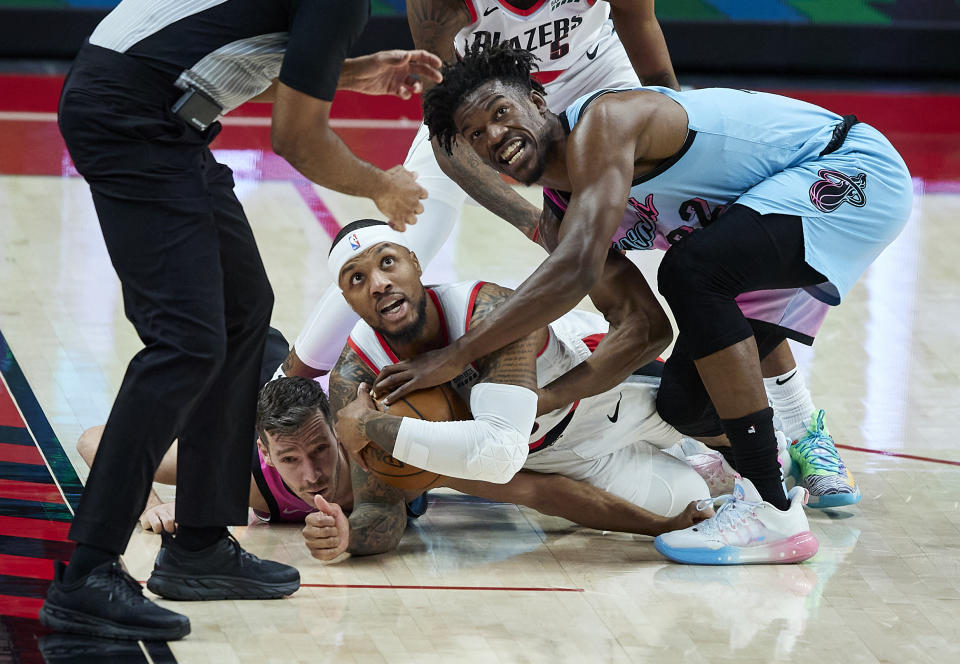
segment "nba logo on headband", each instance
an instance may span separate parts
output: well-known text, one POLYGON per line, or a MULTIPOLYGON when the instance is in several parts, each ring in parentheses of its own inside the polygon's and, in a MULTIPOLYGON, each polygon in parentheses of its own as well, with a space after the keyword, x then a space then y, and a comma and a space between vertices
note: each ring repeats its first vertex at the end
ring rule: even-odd
POLYGON ((356 233, 354 233, 349 236, 350 245, 353 250, 357 250, 361 246, 356 233))

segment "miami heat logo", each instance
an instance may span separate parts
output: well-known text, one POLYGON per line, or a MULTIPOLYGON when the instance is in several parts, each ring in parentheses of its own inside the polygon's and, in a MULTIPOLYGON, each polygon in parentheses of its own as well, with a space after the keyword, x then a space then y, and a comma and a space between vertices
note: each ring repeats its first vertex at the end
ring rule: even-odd
POLYGON ((809 196, 812 203, 817 209, 827 213, 835 211, 845 202, 857 207, 863 207, 866 203, 865 191, 866 183, 866 173, 860 173, 852 177, 834 170, 820 169, 818 175, 821 179, 814 182, 809 191, 809 196))
POLYGON ((654 203, 654 194, 649 194, 642 203, 633 196, 628 201, 627 215, 631 215, 637 220, 633 227, 628 229, 620 240, 613 243, 613 249, 621 251, 650 249, 653 245, 659 213, 654 203))

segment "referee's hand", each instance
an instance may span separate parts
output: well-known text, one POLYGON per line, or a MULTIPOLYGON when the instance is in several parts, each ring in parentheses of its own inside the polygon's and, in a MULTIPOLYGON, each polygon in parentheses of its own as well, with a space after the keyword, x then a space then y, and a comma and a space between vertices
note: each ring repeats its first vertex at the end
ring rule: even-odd
POLYGON ((378 208, 387 218, 392 228, 398 231, 403 231, 407 225, 416 223, 418 214, 422 213, 424 209, 421 200, 428 197, 427 191, 417 183, 415 173, 408 171, 400 164, 386 171, 388 186, 375 195, 373 199, 378 208))
POLYGON ((390 94, 406 99, 423 91, 423 81, 438 83, 443 79, 440 70, 442 63, 440 58, 426 50, 390 50, 375 53, 370 55, 347 59, 344 63, 338 87, 372 95, 390 94))

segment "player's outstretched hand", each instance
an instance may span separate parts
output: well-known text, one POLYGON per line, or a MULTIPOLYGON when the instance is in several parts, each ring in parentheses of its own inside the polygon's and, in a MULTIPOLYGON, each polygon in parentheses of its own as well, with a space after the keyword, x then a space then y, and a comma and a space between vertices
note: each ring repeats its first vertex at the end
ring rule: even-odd
POLYGON ((324 561, 333 560, 346 551, 349 545, 349 539, 350 529, 349 522, 338 504, 328 502, 318 493, 315 497, 315 504, 318 511, 307 515, 302 533, 307 547, 312 557, 324 561))
POLYGON ((452 346, 447 346, 421 355, 413 359, 384 367, 374 382, 374 394, 377 399, 383 401, 387 405, 394 403, 410 393, 445 383, 453 379, 463 371, 466 363, 458 358, 452 346))
POLYGON ((439 69, 443 64, 440 58, 426 50, 398 50, 381 51, 370 55, 347 59, 344 63, 338 87, 372 95, 390 94, 406 99, 423 91, 423 79, 438 83, 443 80, 439 69))
POLYGON ((139 519, 140 525, 145 531, 159 534, 163 532, 174 533, 176 528, 175 517, 175 502, 161 503, 145 510, 141 515, 139 519))
POLYGON ((416 173, 408 171, 400 164, 386 171, 388 178, 388 185, 381 191, 376 194, 373 199, 378 208, 387 218, 391 227, 398 231, 403 231, 407 225, 415 224, 417 220, 417 215, 423 212, 423 205, 420 201, 427 198, 428 194, 426 190, 416 182, 416 173))
POLYGON ((683 511, 672 519, 670 530, 681 530, 697 524, 713 516, 714 512, 712 505, 703 506, 703 501, 691 501, 683 511), (699 510, 699 506, 704 508, 699 510))

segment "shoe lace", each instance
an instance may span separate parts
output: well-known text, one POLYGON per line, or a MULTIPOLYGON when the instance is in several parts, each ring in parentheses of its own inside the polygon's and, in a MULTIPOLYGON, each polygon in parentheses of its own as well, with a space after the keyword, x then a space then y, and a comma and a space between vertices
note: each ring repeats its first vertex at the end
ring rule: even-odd
POLYGON ((713 517, 702 522, 692 528, 709 535, 724 530, 736 530, 743 524, 747 523, 750 510, 749 503, 738 499, 732 494, 725 494, 715 498, 700 500, 697 504, 697 510, 702 511, 716 502, 724 501, 713 517))
POLYGON ((811 422, 807 429, 807 434, 800 440, 795 443, 797 449, 808 463, 815 469, 837 474, 843 473, 843 465, 831 436, 826 432, 824 424, 825 411, 821 409, 811 418, 811 422))
POLYGON ((111 589, 108 597, 108 601, 113 601, 115 595, 123 599, 132 599, 145 601, 149 601, 143 595, 143 590, 140 584, 127 573, 119 562, 114 562, 109 569, 109 574, 116 579, 117 583, 111 585, 111 589))
POLYGON ((234 552, 238 565, 242 567, 246 563, 257 563, 261 561, 257 556, 244 550, 239 542, 232 533, 228 533, 227 538, 234 549, 234 552))

